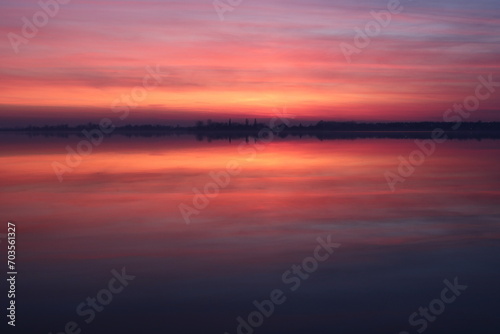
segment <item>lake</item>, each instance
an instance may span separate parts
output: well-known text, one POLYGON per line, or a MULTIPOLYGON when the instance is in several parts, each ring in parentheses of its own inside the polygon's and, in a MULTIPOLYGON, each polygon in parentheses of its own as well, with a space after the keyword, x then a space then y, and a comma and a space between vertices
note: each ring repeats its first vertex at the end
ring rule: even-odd
POLYGON ((142 137, 110 136, 72 167, 67 165, 67 145, 75 149, 81 139, 3 133, 0 138, 0 209, 3 220, 1 251, 6 254, 7 220, 16 223, 17 276, 16 287, 16 333, 177 333, 314 334, 333 333, 498 333, 500 260, 500 140, 450 140, 441 144, 392 191, 385 176, 388 171, 397 172, 401 157, 407 158, 417 147, 413 139, 369 139, 320 140, 316 138, 276 139, 267 143, 255 143, 253 139, 217 140, 207 141, 188 136, 142 137), (53 168, 55 161, 68 167, 59 180, 53 168))

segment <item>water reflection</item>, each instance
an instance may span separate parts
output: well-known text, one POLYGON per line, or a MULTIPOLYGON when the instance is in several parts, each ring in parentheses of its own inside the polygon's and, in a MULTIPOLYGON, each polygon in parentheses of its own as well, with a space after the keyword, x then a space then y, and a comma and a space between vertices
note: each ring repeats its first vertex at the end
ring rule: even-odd
POLYGON ((169 333, 236 333, 237 317, 247 315, 254 310, 253 300, 265 300, 273 289, 283 288, 282 273, 312 254, 318 236, 329 236, 343 246, 294 292, 287 292, 287 301, 254 333, 398 333, 404 330, 415 333, 417 328, 409 325, 408 316, 437 297, 443 287, 443 280, 458 277, 470 288, 435 321, 429 324, 428 333, 495 333, 500 294, 496 286, 499 276, 500 200, 499 141, 447 141, 393 194, 384 179, 384 172, 398 165, 398 155, 406 155, 416 148, 411 140, 377 139, 319 141, 315 139, 273 141, 251 159, 247 149, 252 143, 244 140, 199 142, 193 137, 134 138, 110 137, 59 184, 50 163, 65 160, 64 148, 72 140, 59 138, 29 138, 10 135, 0 143, 1 209, 3 220, 12 219, 18 223, 19 253, 19 325, 22 330, 59 333, 70 319, 80 324, 83 332, 94 333, 164 332, 169 333), (137 279, 88 325, 75 312, 77 305, 106 286, 112 270, 124 267, 137 279), (236 160, 243 169, 188 225, 184 224, 178 204, 193 202, 194 188, 202 189, 210 179, 209 172, 225 170, 226 162, 236 160))

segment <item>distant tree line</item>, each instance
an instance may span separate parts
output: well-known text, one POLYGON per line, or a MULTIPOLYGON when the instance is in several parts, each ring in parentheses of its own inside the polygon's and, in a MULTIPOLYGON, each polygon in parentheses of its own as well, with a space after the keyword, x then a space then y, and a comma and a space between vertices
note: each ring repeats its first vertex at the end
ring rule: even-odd
MULTIPOLYGON (((336 139, 379 138, 407 139, 412 138, 428 138, 431 131, 442 128, 450 139, 500 139, 500 122, 470 122, 462 123, 458 128, 456 123, 438 122, 378 122, 372 123, 352 122, 320 121, 316 124, 304 125, 300 124, 287 127, 276 132, 276 136, 281 138, 294 137, 313 137, 321 140, 336 139)), ((231 140, 243 137, 247 142, 260 136, 261 130, 269 128, 266 123, 258 122, 256 118, 252 121, 247 119, 243 122, 234 122, 230 119, 224 123, 210 120, 205 121, 197 121, 194 126, 178 126, 144 124, 146 125, 127 125, 116 127, 110 135, 116 134, 128 137, 146 137, 175 136, 188 134, 195 135, 198 141, 209 140, 231 140)), ((71 126, 64 124, 59 125, 31 126, 20 128, 0 129, 0 131, 8 131, 25 133, 31 137, 41 136, 48 137, 64 137, 75 136, 84 137, 83 130, 98 129, 100 125, 90 122, 83 125, 71 126)))

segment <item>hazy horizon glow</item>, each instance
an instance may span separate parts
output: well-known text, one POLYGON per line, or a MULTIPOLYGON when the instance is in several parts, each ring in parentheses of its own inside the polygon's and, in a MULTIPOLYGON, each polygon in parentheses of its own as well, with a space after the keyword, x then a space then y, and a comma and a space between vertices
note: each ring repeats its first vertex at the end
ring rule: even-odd
MULTIPOLYGON (((356 27, 364 27, 372 18, 370 12, 386 9, 388 0, 351 2, 346 0, 301 0, 279 1, 245 0, 231 12, 225 13, 225 21, 220 21, 211 0, 159 1, 70 1, 26 44, 20 45, 18 55, 13 51, 7 35, 12 32, 21 34, 22 17, 31 18, 40 8, 36 1, 5 0, 0 5, 0 30, 3 37, 0 48, 3 63, 0 70, 0 122, 7 124, 25 124, 50 120, 91 120, 111 114, 110 107, 113 101, 142 83, 146 66, 158 66, 167 73, 160 87, 149 92, 147 98, 131 111, 129 121, 152 120, 186 120, 229 117, 270 117, 274 108, 287 107, 290 113, 301 119, 374 120, 440 120, 445 110, 474 93, 478 76, 491 74, 500 82, 500 2, 491 0, 467 1, 404 1, 404 12, 393 16, 391 23, 373 38, 369 46, 353 57, 349 65, 339 47, 342 42, 352 44, 356 27)), ((500 93, 483 102, 470 120, 500 120, 500 93)))

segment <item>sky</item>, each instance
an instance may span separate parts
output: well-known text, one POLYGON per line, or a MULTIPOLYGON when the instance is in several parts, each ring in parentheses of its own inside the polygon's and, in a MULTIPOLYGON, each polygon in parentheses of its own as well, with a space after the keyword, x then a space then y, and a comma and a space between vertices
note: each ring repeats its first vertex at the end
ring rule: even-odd
MULTIPOLYGON (((496 0, 401 0, 399 7, 391 7, 392 0, 277 0, 220 0, 214 5, 213 0, 153 1, 123 1, 43 0, 50 15, 43 14, 39 2, 34 0, 3 0, 0 4, 0 57, 0 125, 13 125, 97 121, 104 116, 118 118, 120 109, 128 108, 129 113, 122 123, 189 122, 199 119, 236 119, 248 117, 267 118, 284 109, 298 120, 403 121, 442 120, 446 110, 474 94, 479 77, 492 75, 493 81, 500 81, 500 2, 496 0), (367 28, 371 36, 354 38, 367 28), (372 13, 378 13, 381 21, 377 24, 372 13)), ((500 120, 500 87, 473 112, 468 120, 500 120)))

